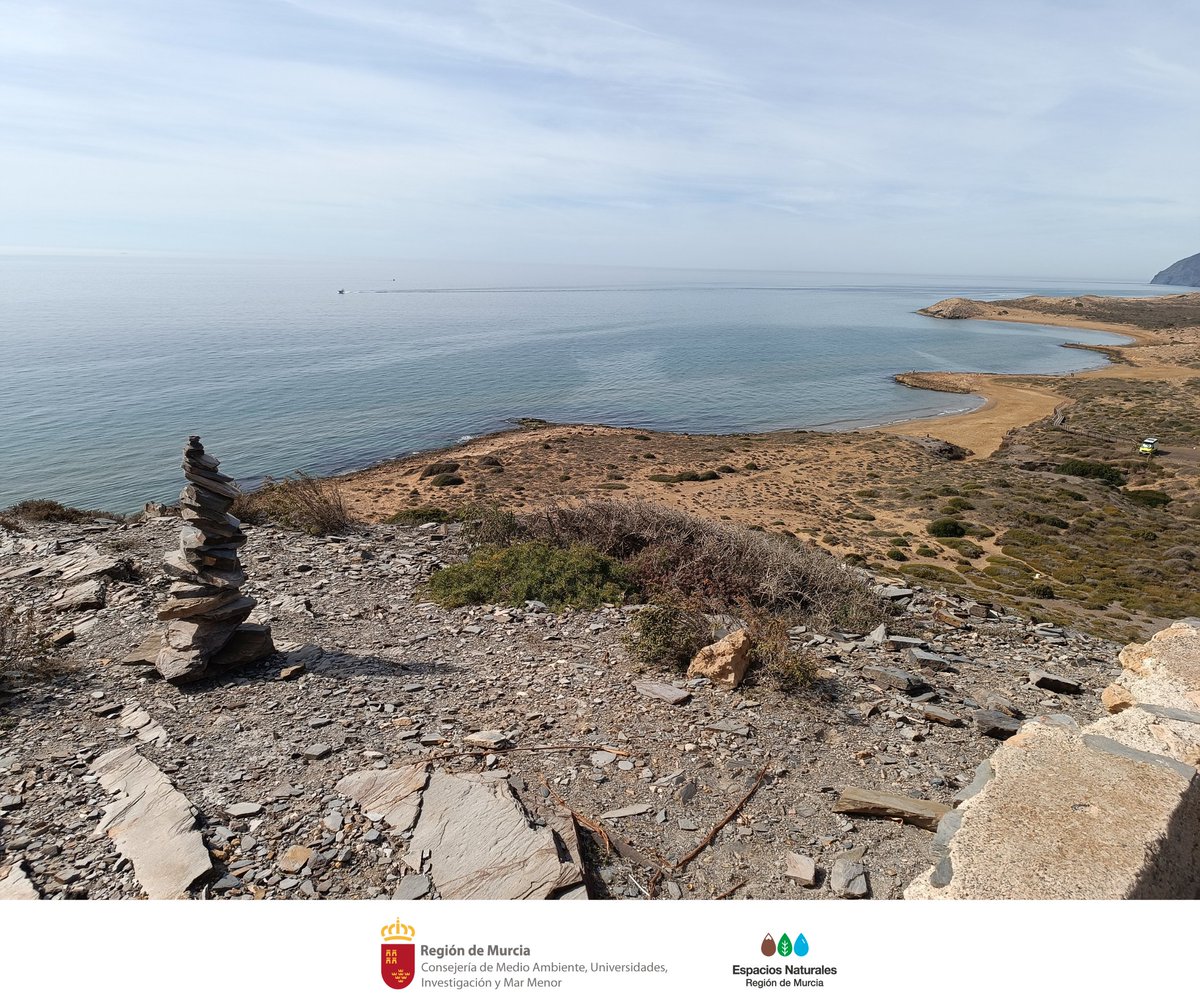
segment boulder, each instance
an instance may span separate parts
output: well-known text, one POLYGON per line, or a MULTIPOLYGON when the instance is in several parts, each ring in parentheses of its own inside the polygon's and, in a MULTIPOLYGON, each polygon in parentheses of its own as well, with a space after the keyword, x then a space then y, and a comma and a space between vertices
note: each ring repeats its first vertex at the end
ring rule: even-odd
POLYGON ((746 629, 739 629, 720 640, 701 649, 692 660, 687 671, 688 677, 705 677, 717 684, 733 689, 742 683, 748 668, 751 640, 746 629))

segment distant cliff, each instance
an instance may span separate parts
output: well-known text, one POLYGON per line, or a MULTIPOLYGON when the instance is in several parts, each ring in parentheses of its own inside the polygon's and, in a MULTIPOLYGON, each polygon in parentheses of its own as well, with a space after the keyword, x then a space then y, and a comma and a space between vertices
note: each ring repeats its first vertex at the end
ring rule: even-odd
POLYGON ((1156 274, 1151 281, 1152 284, 1200 287, 1200 253, 1182 259, 1156 274))

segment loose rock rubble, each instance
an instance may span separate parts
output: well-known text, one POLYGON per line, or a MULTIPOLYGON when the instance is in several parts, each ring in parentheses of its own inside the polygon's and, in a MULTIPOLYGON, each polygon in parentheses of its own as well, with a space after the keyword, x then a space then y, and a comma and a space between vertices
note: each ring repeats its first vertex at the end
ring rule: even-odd
POLYGON ((930 832, 881 807, 882 816, 839 813, 836 801, 850 788, 946 805, 994 749, 1007 724, 1053 712, 1089 721, 1102 713, 1100 692, 1117 674, 1115 645, 903 583, 879 585, 895 617, 866 636, 792 628, 793 645, 820 657, 819 681, 810 693, 784 694, 756 684, 752 673, 737 689, 645 667, 626 649, 634 607, 556 614, 539 605, 443 610, 420 596, 429 573, 464 554, 455 527, 371 527, 318 539, 266 527, 246 529, 242 558, 280 652, 217 677, 181 687, 158 677, 155 609, 176 578, 161 574, 158 558, 181 529, 180 518, 147 516, 141 523, 50 526, 0 534, 0 587, 18 608, 32 607, 74 670, 20 681, 0 715, 0 893, 28 885, 42 898, 128 898, 171 895, 149 883, 139 852, 111 836, 104 768, 124 748, 153 769, 155 784, 176 794, 161 827, 202 839, 208 870, 167 890, 198 898, 589 897, 596 898, 892 898, 940 857, 930 832), (102 582, 103 606, 81 611, 53 603, 79 577, 102 582), (1062 680, 1078 683, 1079 693, 1044 685, 1062 680), (757 791, 726 823, 761 775, 757 791))

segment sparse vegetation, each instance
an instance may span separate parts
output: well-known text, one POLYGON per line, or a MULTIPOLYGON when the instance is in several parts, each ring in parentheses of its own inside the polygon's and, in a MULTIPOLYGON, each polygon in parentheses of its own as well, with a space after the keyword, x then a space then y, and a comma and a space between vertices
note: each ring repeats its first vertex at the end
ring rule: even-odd
POLYGON ((949 518, 941 518, 928 523, 926 530, 932 536, 938 538, 961 538, 967 535, 967 527, 959 521, 949 518))
POLYGON ((455 486, 464 484, 465 480, 462 476, 450 473, 443 473, 432 476, 429 481, 429 485, 433 487, 442 487, 455 486))
POLYGON ((639 501, 602 500, 573 507, 554 507, 530 518, 528 525, 533 536, 560 544, 583 543, 627 564, 639 584, 647 591, 704 599, 711 610, 726 610, 741 604, 778 612, 796 610, 811 622, 851 629, 878 624, 882 608, 880 602, 859 577, 827 553, 788 538, 756 532, 734 525, 704 520, 682 512, 639 501))
POLYGON ((1122 472, 1113 466, 1100 462, 1074 459, 1058 465, 1055 469, 1056 473, 1101 481, 1113 486, 1123 486, 1126 480, 1122 472))
POLYGON ((33 522, 64 523, 90 523, 100 520, 121 522, 125 519, 122 515, 102 510, 86 510, 64 505, 56 501, 44 499, 35 499, 20 502, 0 512, 0 517, 5 518, 7 529, 14 530, 22 524, 33 522), (14 521, 19 523, 13 526, 14 521))
POLYGON ((630 650, 647 663, 680 669, 686 667, 697 651, 711 641, 711 630, 702 613, 686 606, 679 598, 661 600, 645 607, 634 615, 631 624, 635 634, 630 640, 630 650))
POLYGON ((0 689, 25 674, 50 672, 63 669, 65 664, 56 654, 40 633, 35 614, 31 609, 19 610, 10 604, 0 603, 0 689))
POLYGON ((428 523, 445 523, 453 519, 450 511, 441 507, 426 505, 406 509, 399 511, 387 520, 387 523, 408 526, 417 526, 428 523))
POLYGON ((429 597, 447 607, 486 603, 519 606, 528 601, 540 601, 553 610, 571 608, 594 608, 606 603, 619 604, 634 590, 634 583, 628 572, 621 564, 589 547, 578 545, 559 547, 540 541, 524 541, 501 548, 489 546, 477 549, 467 562, 436 571, 429 580, 429 597))
POLYGON ((298 471, 294 476, 277 481, 269 478, 257 490, 242 494, 234 500, 230 513, 249 524, 273 522, 283 527, 315 535, 333 534, 348 530, 353 524, 344 500, 335 482, 317 479, 298 471))

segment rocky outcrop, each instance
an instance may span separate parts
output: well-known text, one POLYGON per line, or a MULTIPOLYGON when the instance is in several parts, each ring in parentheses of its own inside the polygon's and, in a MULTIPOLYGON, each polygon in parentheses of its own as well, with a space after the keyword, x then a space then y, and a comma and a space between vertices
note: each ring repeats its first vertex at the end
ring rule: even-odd
POLYGON ((955 297, 942 300, 926 308, 920 309, 917 313, 933 317, 947 319, 963 319, 979 317, 983 314, 983 309, 977 302, 964 298, 955 297))
POLYGON ((1176 262, 1156 274, 1151 281, 1152 284, 1192 287, 1200 287, 1200 252, 1176 262))
POLYGON ((1120 654, 1125 673, 1104 691, 1110 715, 1081 728, 1071 717, 1061 714, 1039 717, 1025 725, 982 764, 975 783, 960 795, 958 810, 943 817, 935 843, 946 850, 941 862, 907 888, 906 897, 941 899, 1066 899, 1193 898, 1200 895, 1200 635, 1197 623, 1180 622, 1157 634, 1146 644, 1131 644, 1120 654))
POLYGON ((246 541, 238 520, 227 512, 239 493, 231 478, 218 472, 219 460, 206 453, 199 437, 192 436, 183 451, 183 468, 188 484, 180 495, 181 514, 189 525, 182 531, 178 550, 165 555, 164 567, 174 578, 168 590, 170 599, 157 611, 158 618, 168 622, 155 666, 164 678, 178 685, 207 677, 212 671, 247 663, 273 652, 269 629, 258 625, 243 625, 257 602, 239 591, 246 578, 236 550, 246 541))

